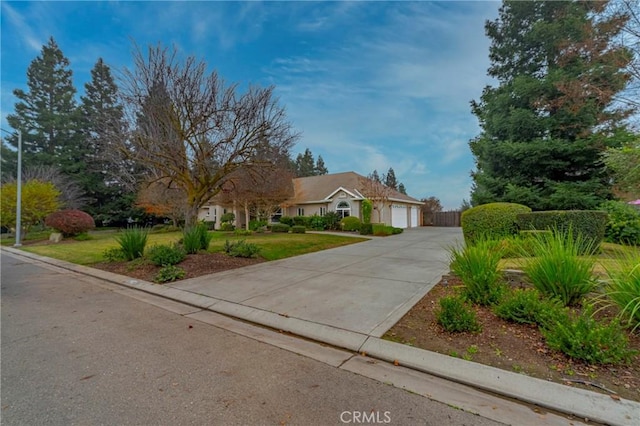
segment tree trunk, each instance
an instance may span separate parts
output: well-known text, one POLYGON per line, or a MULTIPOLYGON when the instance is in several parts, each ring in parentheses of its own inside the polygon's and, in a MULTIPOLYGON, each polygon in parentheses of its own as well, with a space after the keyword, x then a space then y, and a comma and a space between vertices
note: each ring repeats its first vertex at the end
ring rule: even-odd
POLYGON ((199 208, 198 206, 194 204, 189 204, 191 205, 188 205, 185 211, 185 228, 195 225, 197 222, 198 212, 199 208))
POLYGON ((249 230, 249 206, 248 202, 245 202, 244 204, 245 222, 245 229, 248 230, 249 230))

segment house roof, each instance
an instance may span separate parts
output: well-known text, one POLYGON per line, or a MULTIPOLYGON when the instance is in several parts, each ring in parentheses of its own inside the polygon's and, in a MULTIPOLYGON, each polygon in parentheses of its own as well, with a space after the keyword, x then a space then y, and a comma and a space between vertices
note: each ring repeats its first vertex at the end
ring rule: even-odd
MULTIPOLYGON (((294 193, 294 197, 288 201, 288 204, 299 204, 319 202, 326 202, 341 189, 348 193, 353 197, 363 199, 367 197, 363 183, 367 178, 354 172, 346 172, 298 178, 293 179, 294 193)), ((389 197, 389 201, 397 201, 418 204, 423 204, 419 200, 391 189, 389 197)))

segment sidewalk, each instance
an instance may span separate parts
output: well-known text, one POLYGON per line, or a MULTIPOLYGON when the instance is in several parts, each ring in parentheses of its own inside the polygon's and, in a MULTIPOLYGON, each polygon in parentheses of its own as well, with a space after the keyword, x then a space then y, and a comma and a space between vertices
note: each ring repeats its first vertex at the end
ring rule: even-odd
POLYGON ((579 418, 615 425, 640 424, 640 404, 633 401, 613 399, 609 396, 553 383, 380 339, 382 335, 432 287, 446 271, 446 247, 461 237, 449 228, 428 228, 419 230, 410 230, 400 235, 384 239, 375 239, 358 244, 224 272, 162 286, 107 272, 35 255, 11 248, 2 248, 9 252, 193 306, 205 310, 237 318, 356 352, 512 398, 573 415, 579 418))

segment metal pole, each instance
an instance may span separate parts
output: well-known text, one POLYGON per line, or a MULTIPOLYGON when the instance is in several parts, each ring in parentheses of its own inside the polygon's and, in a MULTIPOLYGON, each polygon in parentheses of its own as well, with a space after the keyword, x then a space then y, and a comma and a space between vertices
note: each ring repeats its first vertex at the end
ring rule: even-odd
POLYGON ((18 149, 17 172, 17 188, 16 211, 16 241, 14 247, 21 247, 21 209, 22 187, 22 134, 20 130, 17 130, 18 136, 18 149))

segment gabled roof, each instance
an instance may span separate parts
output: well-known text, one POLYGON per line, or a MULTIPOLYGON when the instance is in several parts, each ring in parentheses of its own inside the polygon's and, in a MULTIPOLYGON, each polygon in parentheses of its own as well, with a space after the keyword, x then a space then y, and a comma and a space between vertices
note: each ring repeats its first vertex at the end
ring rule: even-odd
MULTIPOLYGON (((287 202, 289 205, 311 203, 319 203, 328 202, 337 193, 342 189, 354 198, 366 198, 362 182, 367 178, 354 172, 346 172, 299 178, 293 179, 294 193, 294 197, 287 202)), ((423 204, 419 200, 401 193, 392 189, 388 200, 419 204, 423 204)))

